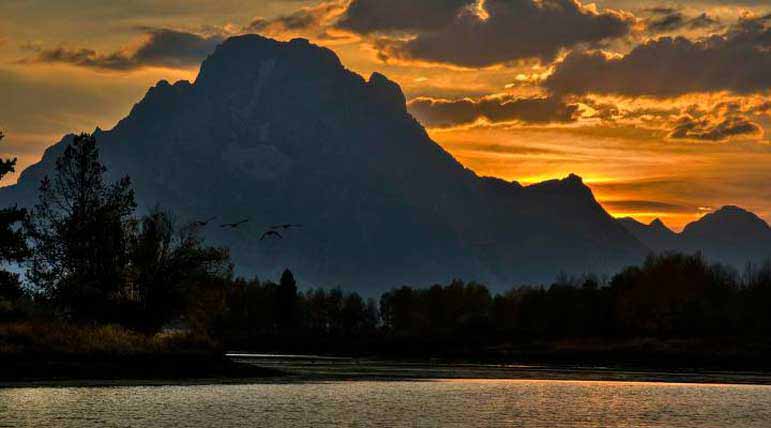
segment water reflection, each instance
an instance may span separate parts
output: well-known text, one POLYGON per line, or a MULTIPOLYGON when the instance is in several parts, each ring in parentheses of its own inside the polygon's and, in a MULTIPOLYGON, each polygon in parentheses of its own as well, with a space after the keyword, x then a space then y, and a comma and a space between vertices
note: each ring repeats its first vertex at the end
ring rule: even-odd
POLYGON ((693 385, 677 384, 492 380, 482 381, 453 380, 428 382, 332 382, 326 383, 87 388, 25 388, 0 390, 0 427, 235 427, 240 426, 285 427, 551 427, 767 427, 771 418, 771 386, 693 385))

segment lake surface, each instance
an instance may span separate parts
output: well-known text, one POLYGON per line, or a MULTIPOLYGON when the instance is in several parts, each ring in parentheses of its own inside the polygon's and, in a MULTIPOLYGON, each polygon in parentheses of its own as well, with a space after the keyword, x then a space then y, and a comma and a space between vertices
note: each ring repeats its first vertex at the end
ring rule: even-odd
POLYGON ((0 389, 0 427, 379 427, 732 427, 771 427, 771 386, 509 380, 449 380, 444 381, 371 381, 255 384, 247 385, 134 386, 53 388, 22 388, 0 389))

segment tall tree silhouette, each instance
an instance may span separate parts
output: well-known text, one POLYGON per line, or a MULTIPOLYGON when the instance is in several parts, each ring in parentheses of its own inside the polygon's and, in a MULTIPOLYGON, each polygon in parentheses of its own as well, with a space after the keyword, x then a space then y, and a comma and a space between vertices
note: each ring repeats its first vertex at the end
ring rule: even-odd
POLYGON ((296 318, 297 294, 297 288, 295 279, 291 271, 287 269, 283 273, 280 280, 277 294, 277 298, 279 310, 279 327, 282 328, 292 327, 296 318))
MULTIPOLYGON (((15 206, 0 209, 0 264, 19 263, 25 260, 29 255, 29 249, 22 229, 16 226, 26 218, 26 211, 15 206)), ((14 301, 20 297, 22 292, 18 274, 13 273, 3 268, 0 272, 0 300, 14 301)), ((15 172, 17 158, 12 159, 0 159, 0 181, 9 174, 15 172)), ((0 141, 4 138, 4 134, 0 131, 0 141)))
POLYGON ((132 214, 135 207, 134 195, 129 178, 125 177, 112 184, 105 183, 106 168, 99 162, 99 152, 95 138, 87 134, 81 134, 73 139, 57 162, 54 176, 43 178, 39 191, 39 201, 26 224, 34 250, 29 271, 29 279, 47 294, 67 316, 95 320, 109 318, 113 313, 110 303, 115 301, 124 288, 129 260, 127 248, 133 223, 132 214))

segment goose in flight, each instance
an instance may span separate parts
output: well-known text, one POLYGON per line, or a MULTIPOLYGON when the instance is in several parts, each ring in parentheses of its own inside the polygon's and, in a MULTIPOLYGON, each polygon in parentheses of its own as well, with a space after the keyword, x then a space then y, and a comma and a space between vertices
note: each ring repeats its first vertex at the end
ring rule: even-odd
POLYGON ((304 226, 300 224, 283 224, 281 225, 275 225, 270 227, 269 229, 274 230, 288 230, 294 228, 301 228, 304 226))
POLYGON ((221 228, 226 228, 235 229, 246 223, 250 221, 249 219, 244 219, 244 220, 237 222, 233 223, 229 223, 220 225, 221 228))
POLYGON ((268 230, 261 235, 260 240, 261 241, 262 241, 268 238, 274 237, 279 239, 283 239, 283 236, 278 232, 274 230, 268 230))
POLYGON ((195 221, 191 224, 195 227, 204 227, 208 225, 217 218, 216 216, 214 217, 212 217, 206 220, 201 220, 195 221))

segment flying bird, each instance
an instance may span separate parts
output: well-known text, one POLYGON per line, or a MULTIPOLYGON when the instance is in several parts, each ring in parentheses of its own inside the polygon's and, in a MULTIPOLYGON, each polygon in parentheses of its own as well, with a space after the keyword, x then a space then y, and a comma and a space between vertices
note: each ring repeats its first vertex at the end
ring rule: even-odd
POLYGON ((275 237, 279 239, 283 239, 283 236, 278 232, 274 230, 269 230, 265 232, 264 232, 260 238, 260 242, 266 239, 271 237, 275 237))
POLYGON ((218 217, 212 217, 206 220, 201 220, 195 221, 191 224, 195 227, 204 227, 211 223, 211 222, 217 218, 218 217))
POLYGON ((235 229, 246 223, 250 221, 249 219, 244 219, 244 220, 237 222, 233 223, 229 223, 220 225, 221 228, 226 228, 235 229))
POLYGON ((304 226, 300 224, 284 224, 282 225, 275 225, 270 227, 269 229, 274 230, 280 229, 281 230, 286 230, 294 228, 301 228, 304 226))

